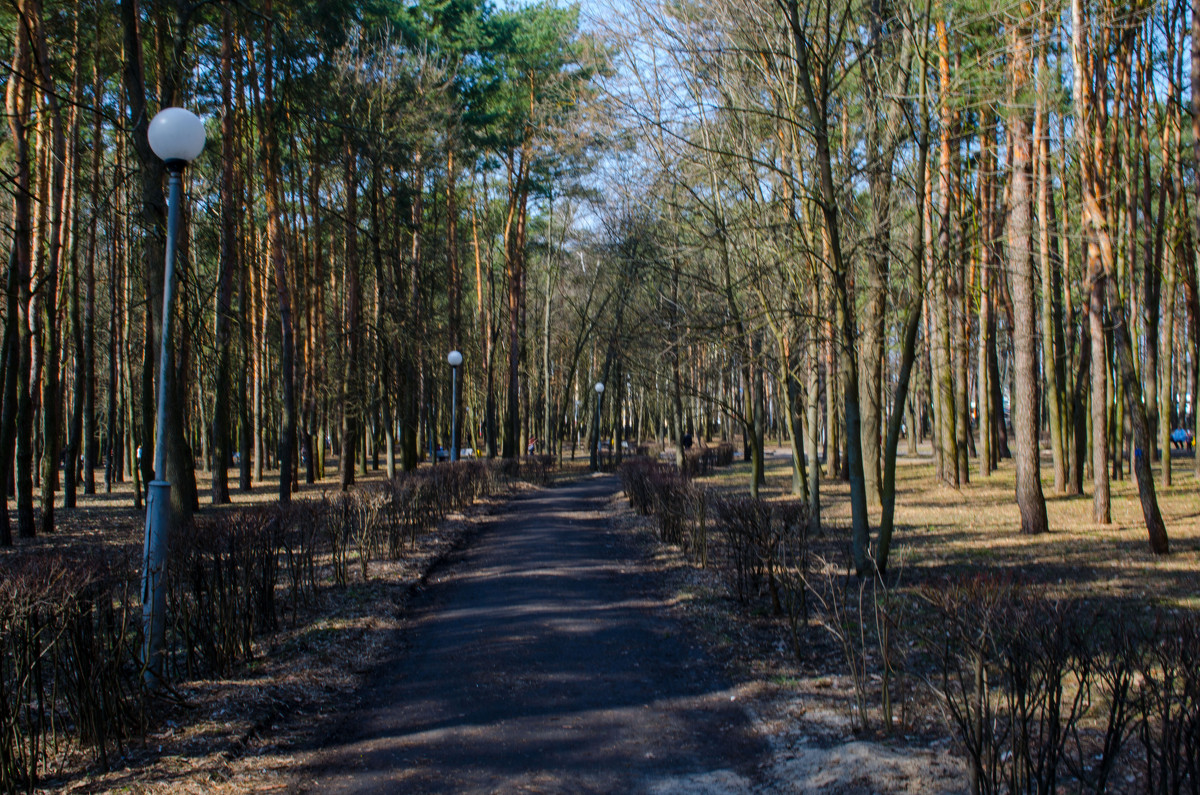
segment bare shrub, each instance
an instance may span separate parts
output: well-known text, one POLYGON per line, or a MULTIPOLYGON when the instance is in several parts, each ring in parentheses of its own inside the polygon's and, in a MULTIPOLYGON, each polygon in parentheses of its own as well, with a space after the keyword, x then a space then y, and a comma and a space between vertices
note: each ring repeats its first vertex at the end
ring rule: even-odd
POLYGON ((771 555, 771 509, 766 502, 746 496, 716 498, 713 507, 714 517, 723 534, 727 556, 732 566, 734 594, 740 603, 749 604, 752 598, 757 597, 762 588, 765 569, 763 565, 764 555, 771 555))
POLYGON ((713 454, 710 448, 698 448, 685 452, 682 461, 682 474, 688 478, 700 477, 708 474, 713 465, 713 454))
POLYGON ((465 460, 396 475, 385 487, 384 500, 381 506, 379 542, 381 546, 386 542, 386 554, 391 559, 397 559, 402 555, 405 545, 415 544, 418 536, 432 527, 451 510, 462 511, 478 500, 489 496, 508 482, 507 477, 500 474, 497 467, 480 460, 465 460))
POLYGON ((639 456, 627 459, 623 463, 618 473, 626 496, 629 500, 632 508, 640 515, 650 515, 654 506, 653 483, 657 474, 674 469, 671 465, 658 462, 649 458, 639 456))
POLYGON ((712 511, 725 542, 725 552, 732 569, 732 588, 739 602, 749 604, 765 590, 770 602, 772 615, 787 616, 794 639, 798 639, 800 627, 807 619, 807 601, 804 577, 808 565, 807 506, 803 501, 791 500, 772 503, 746 496, 716 498, 712 511))
POLYGON ((331 575, 335 585, 344 587, 349 581, 349 554, 352 540, 351 533, 353 504, 347 493, 338 493, 327 500, 327 506, 321 513, 321 529, 329 552, 331 575))
POLYGON ((643 515, 652 515, 656 521, 660 541, 678 546, 703 567, 708 563, 708 496, 705 490, 684 476, 674 465, 657 462, 644 457, 634 457, 624 461, 619 471, 624 490, 634 510, 643 515))
POLYGON ((788 627, 789 637, 794 652, 798 658, 804 646, 804 636, 809 618, 809 608, 807 580, 810 570, 810 552, 808 540, 808 504, 801 500, 790 500, 777 503, 773 506, 773 518, 779 525, 778 592, 788 627))
POLYGON ((701 505, 705 499, 705 493, 673 468, 655 468, 649 472, 649 488, 653 496, 652 512, 657 521, 661 541, 680 546, 687 552, 698 551, 700 547, 706 547, 703 527, 698 525, 704 515, 701 505))
POLYGON ((509 483, 519 478, 520 474, 520 461, 514 458, 497 458, 489 462, 493 472, 493 476, 502 483, 509 483))
POLYGON ((713 457, 712 462, 715 467, 727 467, 733 464, 735 453, 735 448, 731 443, 725 442, 720 442, 713 450, 713 457))
POLYGON ((290 591, 288 602, 291 608, 292 622, 294 627, 300 606, 310 606, 315 603, 318 593, 317 560, 325 517, 330 508, 328 500, 295 502, 276 507, 282 532, 283 553, 287 583, 290 591))
POLYGON ((549 485, 552 473, 556 465, 556 458, 552 455, 544 454, 526 456, 522 462, 520 472, 522 479, 535 484, 543 486, 549 485))
MULTIPOLYGON (((932 624, 924 634, 933 654, 939 679, 933 686, 944 706, 950 725, 967 752, 971 792, 1057 792, 1069 774, 1080 791, 1104 792, 1120 760, 1135 708, 1140 712, 1142 727, 1160 725, 1150 709, 1155 671, 1163 671, 1140 651, 1141 643, 1122 621, 1111 621, 1075 602, 1045 598, 1018 584, 993 578, 976 578, 925 589, 924 596, 934 608, 932 624), (1146 683, 1135 702, 1133 684, 1140 667, 1146 683)), ((1148 748, 1161 750, 1171 744, 1151 728, 1148 748)))
POLYGON ((865 603, 868 592, 868 581, 864 579, 855 582, 848 570, 843 571, 837 565, 818 556, 814 559, 812 568, 806 577, 806 584, 818 604, 817 621, 838 643, 850 675, 853 699, 852 720, 857 729, 864 730, 870 727, 869 670, 871 666, 868 634, 870 623, 865 613, 865 603))
POLYGON ((369 579, 369 564, 372 559, 379 557, 382 553, 383 538, 381 533, 382 525, 380 519, 386 503, 388 495, 382 490, 374 488, 361 488, 346 495, 350 508, 347 513, 350 523, 349 533, 357 550, 361 575, 364 581, 369 579))
POLYGON ((113 564, 98 557, 68 558, 60 553, 28 555, 11 562, 0 576, 0 791, 33 791, 48 758, 78 743, 90 748, 100 766, 107 770, 110 748, 120 749, 125 738, 140 729, 140 680, 136 654, 141 642, 134 571, 126 560, 113 564))
POLYGON ((1141 685, 1137 694, 1137 731, 1144 758, 1147 793, 1200 793, 1200 620, 1194 615, 1159 615, 1141 662, 1141 685))
POLYGON ((172 563, 168 570, 168 615, 174 642, 170 659, 178 672, 192 678, 202 673, 222 673, 251 654, 255 634, 276 629, 276 591, 283 534, 278 514, 270 509, 226 511, 213 516, 197 518, 190 528, 175 538, 172 563))

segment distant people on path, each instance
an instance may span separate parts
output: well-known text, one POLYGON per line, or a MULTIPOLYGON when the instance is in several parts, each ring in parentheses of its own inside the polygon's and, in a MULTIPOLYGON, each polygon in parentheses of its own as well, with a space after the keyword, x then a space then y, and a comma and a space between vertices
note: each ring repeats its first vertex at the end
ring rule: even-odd
POLYGON ((690 451, 693 445, 693 437, 691 433, 685 433, 682 438, 682 446, 685 451, 690 451))

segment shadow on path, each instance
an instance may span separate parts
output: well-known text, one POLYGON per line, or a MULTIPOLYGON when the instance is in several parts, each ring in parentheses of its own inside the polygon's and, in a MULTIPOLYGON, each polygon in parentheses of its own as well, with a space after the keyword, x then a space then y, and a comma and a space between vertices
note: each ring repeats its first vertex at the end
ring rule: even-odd
POLYGON ((450 567, 433 574, 426 592, 415 600, 397 653, 375 673, 358 706, 300 773, 300 787, 323 792, 729 792, 749 790, 748 779, 766 751, 751 737, 747 715, 733 698, 730 684, 668 614, 651 571, 627 541, 609 530, 603 503, 618 487, 615 477, 591 477, 569 487, 536 492, 514 500, 507 512, 492 521, 450 567))

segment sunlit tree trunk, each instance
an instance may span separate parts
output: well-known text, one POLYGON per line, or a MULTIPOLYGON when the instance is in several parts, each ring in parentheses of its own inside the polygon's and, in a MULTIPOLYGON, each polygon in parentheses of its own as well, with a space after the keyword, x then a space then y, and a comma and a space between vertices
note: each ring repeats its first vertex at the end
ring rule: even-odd
POLYGON ((994 465, 990 379, 988 364, 989 329, 991 324, 993 282, 992 267, 994 226, 993 188, 995 165, 995 114, 989 109, 984 109, 980 125, 980 150, 978 186, 980 224, 979 289, 977 371, 977 405, 980 438, 979 457, 979 474, 986 477, 992 472, 994 465))
POLYGON ((1008 256, 1013 288, 1015 392, 1011 395, 1011 414, 1015 440, 1016 474, 1016 499, 1021 515, 1021 532, 1028 534, 1039 534, 1048 531, 1045 503, 1041 485, 1038 431, 1040 411, 1037 384, 1037 345, 1033 257, 1034 236, 1030 185, 1033 154, 1032 130, 1026 112, 1021 106, 1021 100, 1028 87, 1029 60, 1024 27, 1016 26, 1010 38, 1010 73, 1014 110, 1009 112, 1008 127, 1012 141, 1011 184, 1011 203, 1008 221, 1008 256))
POLYGON ((951 335, 952 269, 956 268, 953 247, 951 197, 953 115, 949 105, 951 92, 948 38, 944 20, 938 20, 937 27, 939 74, 939 94, 942 104, 940 123, 937 198, 938 229, 933 292, 936 328, 933 335, 936 401, 935 411, 938 422, 942 468, 941 477, 948 484, 956 487, 960 485, 956 438, 957 426, 955 398, 955 371, 951 335))
POLYGON ((1062 263, 1059 257, 1057 221, 1053 192, 1053 184, 1045 93, 1048 89, 1048 73, 1044 45, 1039 50, 1037 107, 1035 112, 1034 133, 1038 246, 1042 294, 1041 306, 1042 368, 1045 381, 1045 398, 1048 410, 1055 493, 1064 494, 1067 488, 1067 466, 1065 413, 1065 361, 1062 306, 1062 263))
MULTIPOLYGON (((1193 0, 1191 11, 1191 35, 1190 72, 1191 95, 1190 99, 1193 142, 1193 163, 1200 163, 1200 0, 1193 0)), ((1200 366, 1200 318, 1197 311, 1200 307, 1200 296, 1192 295, 1193 383, 1192 401, 1193 429, 1196 449, 1200 450, 1200 366)), ((1193 205, 1196 245, 1200 247, 1200 168, 1194 168, 1193 173, 1194 187, 1196 199, 1193 205)), ((1200 452, 1194 457, 1194 474, 1200 479, 1200 452)), ((1193 294, 1197 286, 1193 277, 1193 294)))
MULTIPOLYGON (((1091 420, 1093 495, 1093 520, 1098 524, 1107 524, 1111 522, 1109 485, 1107 360, 1104 312, 1105 272, 1096 240, 1090 238, 1086 243, 1086 283, 1091 362, 1091 420)), ((1103 129, 1104 125, 1094 120, 1092 115, 1103 113, 1103 100, 1097 101, 1096 95, 1103 97, 1103 83, 1093 87, 1093 80, 1102 81, 1104 66, 1093 75, 1083 0, 1072 0, 1072 61, 1077 89, 1074 93, 1076 138, 1079 144, 1082 191, 1085 197, 1083 214, 1085 227, 1095 227, 1089 221, 1090 208, 1097 204, 1095 197, 1098 167, 1094 160, 1102 151, 1102 142, 1098 146, 1093 139, 1093 129, 1103 129)))

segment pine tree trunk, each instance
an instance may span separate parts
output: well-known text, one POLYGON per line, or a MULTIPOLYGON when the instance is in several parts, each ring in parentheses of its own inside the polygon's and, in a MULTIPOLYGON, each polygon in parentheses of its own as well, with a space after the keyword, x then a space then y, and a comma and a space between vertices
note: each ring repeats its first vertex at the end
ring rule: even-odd
MULTIPOLYGON (((272 26, 268 24, 264 45, 265 60, 263 69, 265 134, 263 138, 264 152, 264 195, 266 202, 268 243, 279 306, 281 336, 280 343, 280 377, 283 396, 283 425, 280 429, 278 448, 279 452, 279 501, 285 504, 290 501, 293 486, 296 419, 296 404, 294 392, 294 334, 292 314, 292 301, 287 252, 280 197, 280 159, 276 136, 281 129, 274 94, 273 43, 272 26)), ((272 0, 266 0, 264 14, 270 18, 272 11, 272 0)))
POLYGON ((1012 275, 1014 368, 1015 389, 1011 396, 1011 414, 1015 440, 1016 466, 1016 499, 1021 515, 1021 532, 1028 534, 1040 534, 1048 531, 1045 503, 1040 478, 1039 428, 1040 406, 1038 395, 1036 320, 1033 263, 1034 230, 1032 222, 1030 180, 1033 151, 1032 131, 1024 110, 1020 109, 1019 98, 1028 85, 1028 58, 1023 28, 1014 28, 1010 41, 1012 90, 1017 109, 1009 115, 1009 132, 1012 140, 1011 197, 1008 225, 1009 269, 1012 275))
POLYGON ((359 182, 357 168, 357 157, 353 143, 347 139, 344 149, 345 157, 345 241, 344 276, 346 309, 343 321, 347 346, 342 377, 341 401, 342 415, 342 433, 339 472, 341 489, 347 490, 355 481, 357 447, 359 440, 362 407, 361 378, 357 368, 361 349, 361 286, 359 276, 358 231, 358 198, 359 182))
MULTIPOLYGON (((819 456, 819 429, 821 408, 820 385, 820 349, 818 320, 814 322, 808 333, 809 338, 805 357, 806 365, 807 412, 806 443, 806 453, 808 461, 809 532, 811 536, 819 535, 821 528, 820 483, 821 471, 819 456)), ((814 270, 811 300, 815 318, 820 306, 821 292, 820 288, 819 271, 814 270)))
POLYGON ((223 157, 220 190, 221 214, 221 243, 217 282, 217 302, 215 322, 215 351, 217 356, 211 436, 214 462, 211 490, 212 504, 229 504, 228 471, 231 455, 230 418, 234 409, 230 360, 233 280, 237 265, 235 170, 239 158, 235 154, 237 145, 232 94, 233 22, 231 11, 227 8, 224 13, 220 64, 223 113, 221 127, 223 157))
POLYGON ((981 476, 988 477, 993 470, 992 421, 988 360, 988 330, 991 323, 993 279, 992 273, 993 237, 994 233, 993 184, 995 136, 994 113, 986 111, 980 125, 980 165, 979 172, 980 234, 982 238, 980 245, 979 306, 978 315, 977 388, 978 425, 980 434, 979 471, 981 476))
POLYGON ((31 73, 33 57, 27 24, 13 26, 15 31, 13 76, 7 81, 6 104, 10 132, 9 145, 13 152, 14 186, 9 285, 9 324, 15 321, 16 331, 12 336, 13 352, 9 352, 7 372, 13 374, 14 381, 6 384, 6 415, 10 390, 14 390, 15 476, 18 534, 22 538, 32 538, 37 534, 33 511, 33 407, 30 391, 33 340, 30 321, 31 299, 30 283, 32 254, 32 214, 30 202, 32 161, 28 137, 28 128, 33 96, 33 81, 20 78, 31 73))
MULTIPOLYGON (((1193 164, 1200 164, 1200 0, 1193 0, 1191 12, 1191 34, 1190 73, 1191 95, 1190 99, 1193 142, 1193 164)), ((1194 448, 1198 451, 1194 458, 1194 473, 1200 480, 1200 394, 1200 356, 1200 318, 1193 310, 1193 386, 1192 403, 1194 448)), ((1200 168, 1193 168, 1193 174, 1196 199, 1193 205, 1194 213, 1196 245, 1200 245, 1200 168)), ((1195 296, 1192 302, 1195 311, 1199 302, 1195 296)))
MULTIPOLYGON (((1038 247, 1041 270, 1042 299, 1041 303, 1042 357, 1052 456, 1055 494, 1065 494, 1067 487, 1067 458, 1065 448, 1065 414, 1064 385, 1065 377, 1062 324, 1062 264, 1058 257, 1058 246, 1050 164, 1050 149, 1044 102, 1040 89, 1034 128, 1038 234, 1038 247)), ((1043 49, 1039 71, 1039 77, 1046 71, 1043 49)))

